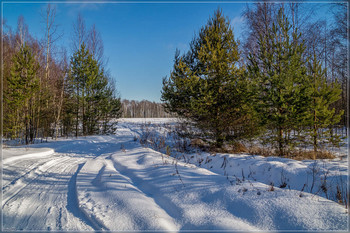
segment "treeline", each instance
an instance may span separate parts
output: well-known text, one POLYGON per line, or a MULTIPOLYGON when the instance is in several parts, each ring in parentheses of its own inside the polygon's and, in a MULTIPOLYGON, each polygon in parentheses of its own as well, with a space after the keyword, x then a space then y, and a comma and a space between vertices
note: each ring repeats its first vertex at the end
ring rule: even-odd
POLYGON ((64 136, 76 136, 103 133, 107 133, 115 128, 109 120, 120 116, 121 103, 116 93, 115 85, 106 69, 106 64, 103 52, 103 43, 100 35, 94 25, 87 31, 83 18, 79 15, 75 23, 71 45, 72 56, 67 57, 67 48, 57 46, 57 42, 62 36, 55 21, 56 11, 55 7, 48 5, 42 12, 44 34, 42 38, 34 38, 30 33, 23 17, 19 17, 17 29, 14 31, 4 23, 1 35, 3 42, 2 50, 3 58, 3 102, 3 128, 3 137, 11 139, 22 139, 26 144, 34 142, 35 138, 42 138, 64 136))
MULTIPOLYGON (((216 148, 221 148, 227 145, 239 145, 244 141, 256 139, 264 145, 270 145, 277 156, 290 156, 296 152, 295 148, 302 146, 312 146, 315 159, 327 145, 339 145, 340 137, 332 129, 339 124, 346 128, 348 120, 346 116, 347 106, 347 58, 344 53, 347 41, 344 25, 336 24, 329 28, 323 28, 324 22, 303 20, 303 14, 312 14, 312 9, 303 7, 306 5, 296 3, 282 4, 263 2, 247 8, 245 12, 247 30, 244 42, 239 42, 235 39, 229 18, 225 18, 221 10, 217 10, 190 43, 190 50, 182 55, 177 51, 175 56, 173 69, 169 77, 163 79, 162 99, 168 112, 175 113, 180 117, 187 120, 188 136, 202 139, 216 148)), ((346 5, 335 5, 333 9, 335 13, 335 20, 346 20, 346 5)))
POLYGON ((171 117, 172 115, 166 112, 162 103, 150 102, 152 101, 144 100, 140 101, 130 100, 124 100, 126 99, 122 100, 122 113, 121 117, 126 118, 164 118, 171 117))

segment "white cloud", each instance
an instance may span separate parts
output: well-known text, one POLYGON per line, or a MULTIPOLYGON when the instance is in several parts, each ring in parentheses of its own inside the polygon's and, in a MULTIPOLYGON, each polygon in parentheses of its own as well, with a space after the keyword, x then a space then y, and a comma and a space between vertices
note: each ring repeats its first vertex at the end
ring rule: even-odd
POLYGON ((231 21, 231 25, 236 26, 237 26, 243 23, 245 19, 244 18, 243 16, 238 16, 234 17, 231 21))

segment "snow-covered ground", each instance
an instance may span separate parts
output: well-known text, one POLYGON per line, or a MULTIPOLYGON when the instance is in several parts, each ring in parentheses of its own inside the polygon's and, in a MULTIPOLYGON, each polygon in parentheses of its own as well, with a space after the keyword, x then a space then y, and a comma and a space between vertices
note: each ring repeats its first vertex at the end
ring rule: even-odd
POLYGON ((171 156, 166 155, 164 149, 167 144, 172 148, 172 136, 167 131, 177 123, 175 119, 120 119, 116 135, 80 137, 76 139, 64 139, 24 147, 12 147, 3 149, 2 205, 4 230, 73 230, 77 231, 106 230, 132 231, 155 230, 165 231, 196 230, 263 231, 276 230, 348 230, 348 214, 345 207, 329 199, 333 194, 337 184, 346 187, 348 174, 347 157, 330 161, 297 161, 273 157, 254 156, 242 154, 238 155, 220 154, 212 155, 205 153, 181 153, 171 150, 171 156), (165 136, 165 146, 152 149, 152 144, 142 146, 138 139, 146 129, 141 124, 151 122, 148 126, 156 136, 165 136), (321 187, 323 183, 327 189, 326 193, 321 187), (166 127, 161 126, 166 123, 166 127))

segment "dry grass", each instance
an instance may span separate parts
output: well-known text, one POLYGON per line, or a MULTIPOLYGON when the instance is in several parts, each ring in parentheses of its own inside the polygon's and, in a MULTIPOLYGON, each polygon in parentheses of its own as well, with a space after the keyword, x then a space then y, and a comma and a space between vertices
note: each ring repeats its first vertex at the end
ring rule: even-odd
POLYGON ((260 155, 265 157, 274 156, 275 156, 275 154, 273 150, 269 148, 256 146, 253 146, 248 148, 248 153, 254 155, 260 155))
MULTIPOLYGON (((333 159, 337 157, 331 152, 326 150, 318 151, 316 154, 314 151, 306 150, 294 150, 292 151, 288 151, 288 155, 287 155, 283 157, 298 160, 306 160, 325 159, 333 159)), ((248 148, 248 153, 254 155, 260 155, 265 157, 274 156, 278 156, 278 155, 273 149, 265 147, 253 146, 248 148)))
MULTIPOLYGON (((253 145, 247 146, 240 142, 235 142, 229 145, 226 145, 221 148, 218 148, 200 139, 192 139, 190 145, 190 146, 198 148, 204 151, 208 151, 212 153, 229 153, 233 154, 242 153, 247 153, 253 155, 258 155, 266 157, 273 156, 279 156, 276 151, 272 148, 264 146, 253 145)), ((304 160, 327 159, 333 159, 337 157, 331 152, 324 150, 317 151, 316 154, 314 151, 306 150, 295 149, 286 151, 286 155, 282 157, 298 160, 304 160)))
POLYGON ((232 152, 237 153, 247 153, 248 151, 248 149, 244 144, 237 142, 233 144, 232 148, 232 152))
POLYGON ((192 139, 190 143, 190 146, 201 148, 207 146, 207 145, 203 140, 196 138, 197 139, 192 139))
POLYGON ((304 160, 311 159, 309 160, 322 159, 332 159, 336 158, 334 154, 329 151, 324 150, 322 151, 317 151, 316 153, 313 151, 295 151, 291 157, 292 159, 299 160, 304 160))
POLYGON ((208 151, 212 153, 228 153, 232 154, 243 153, 248 153, 249 151, 247 147, 243 144, 239 142, 235 142, 235 143, 228 145, 226 145, 220 148, 215 147, 215 145, 211 145, 208 147, 208 151))

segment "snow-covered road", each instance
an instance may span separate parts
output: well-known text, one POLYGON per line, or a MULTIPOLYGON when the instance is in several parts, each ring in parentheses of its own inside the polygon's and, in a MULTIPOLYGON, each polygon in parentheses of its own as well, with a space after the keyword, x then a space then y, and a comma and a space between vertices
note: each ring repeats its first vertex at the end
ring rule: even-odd
POLYGON ((84 163, 86 159, 81 157, 79 158, 55 153, 40 159, 36 158, 32 159, 17 160, 9 164, 4 163, 3 172, 3 198, 2 202, 3 210, 3 224, 5 230, 60 230, 64 229, 79 230, 91 230, 92 228, 77 215, 78 211, 78 204, 76 200, 75 181, 76 174, 80 164, 84 163))
POLYGON ((101 230, 159 230, 164 231, 197 230, 299 230, 307 229, 318 230, 346 230, 348 225, 345 207, 324 198, 296 190, 282 189, 275 187, 274 191, 269 191, 269 185, 253 180, 232 185, 224 176, 191 164, 186 164, 151 149, 142 147, 134 138, 135 134, 132 123, 120 124, 116 135, 84 137, 33 145, 29 149, 17 148, 3 149, 3 194, 2 205, 4 230, 80 230, 84 231, 101 230))

